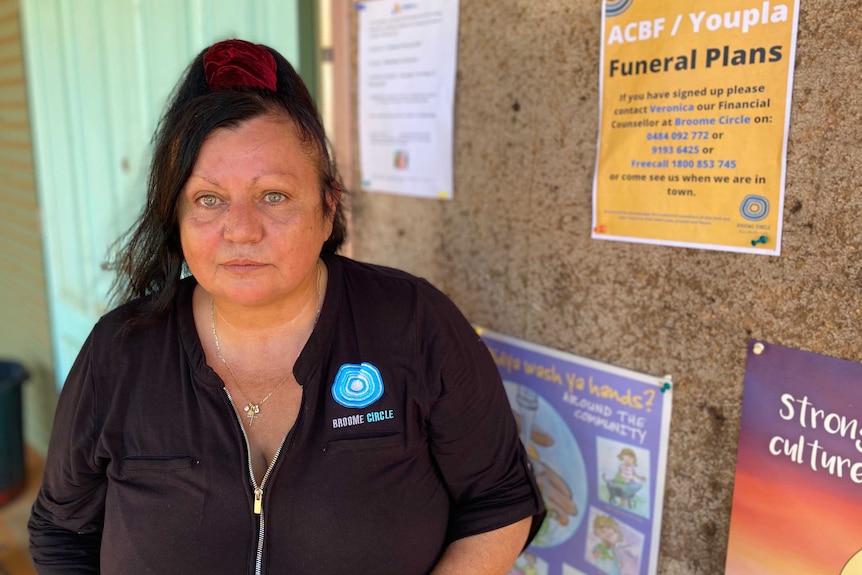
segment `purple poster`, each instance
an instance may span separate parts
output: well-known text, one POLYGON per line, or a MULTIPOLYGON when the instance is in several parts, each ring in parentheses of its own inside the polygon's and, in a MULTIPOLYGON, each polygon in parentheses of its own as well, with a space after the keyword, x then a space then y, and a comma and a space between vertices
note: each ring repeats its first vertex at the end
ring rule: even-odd
POLYGON ((530 547, 519 557, 510 575, 649 575, 656 574, 671 404, 670 384, 664 380, 604 364, 480 329, 479 333, 490 350, 502 376, 523 443, 529 455, 549 513, 530 547))
POLYGON ((748 349, 726 568, 727 575, 784 575, 789 574, 822 575, 862 575, 862 443, 862 364, 765 342, 751 341, 748 349))

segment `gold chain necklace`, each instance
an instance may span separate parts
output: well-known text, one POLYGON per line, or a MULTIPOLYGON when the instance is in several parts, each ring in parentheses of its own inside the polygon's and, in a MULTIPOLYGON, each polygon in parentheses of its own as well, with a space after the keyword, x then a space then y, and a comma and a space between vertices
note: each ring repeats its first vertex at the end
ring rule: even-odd
MULTIPOLYGON (((211 327, 218 359, 224 364, 240 391, 248 402, 242 408, 248 420, 248 424, 250 427, 259 416, 261 406, 287 381, 291 374, 290 370, 285 376, 264 398, 257 402, 251 401, 248 396, 242 388, 237 377, 229 364, 222 355, 220 349, 220 344, 217 333, 215 320, 216 312, 214 299, 211 300, 211 327)), ((315 325, 321 309, 320 290, 321 272, 319 260, 317 266, 317 279, 316 283, 317 291, 317 308, 313 325, 315 325)))

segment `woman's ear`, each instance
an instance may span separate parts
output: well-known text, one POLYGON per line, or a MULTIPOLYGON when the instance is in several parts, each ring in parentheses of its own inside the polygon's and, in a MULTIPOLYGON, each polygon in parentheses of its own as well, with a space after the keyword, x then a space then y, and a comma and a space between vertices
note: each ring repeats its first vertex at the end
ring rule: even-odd
POLYGON ((326 235, 327 241, 332 235, 334 229, 337 213, 342 197, 342 189, 339 183, 332 183, 324 194, 323 200, 325 203, 323 216, 328 228, 326 235))
POLYGON ((339 183, 335 182, 330 187, 330 193, 326 194, 326 199, 330 214, 334 217, 337 209, 341 202, 343 193, 342 187, 339 183))

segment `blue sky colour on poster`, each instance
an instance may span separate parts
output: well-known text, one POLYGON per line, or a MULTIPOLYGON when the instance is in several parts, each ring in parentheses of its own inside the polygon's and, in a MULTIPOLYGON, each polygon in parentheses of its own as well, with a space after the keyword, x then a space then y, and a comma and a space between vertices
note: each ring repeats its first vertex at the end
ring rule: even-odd
POLYGON ((549 513, 532 544, 518 559, 510 575, 651 575, 656 574, 665 476, 672 393, 662 379, 622 369, 485 330, 478 329, 500 372, 525 446, 549 513))

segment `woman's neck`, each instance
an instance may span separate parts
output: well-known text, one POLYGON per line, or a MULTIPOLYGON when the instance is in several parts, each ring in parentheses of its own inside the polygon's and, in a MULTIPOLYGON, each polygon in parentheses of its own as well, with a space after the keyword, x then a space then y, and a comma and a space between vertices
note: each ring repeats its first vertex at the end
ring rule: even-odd
POLYGON ((298 338, 306 339, 313 329, 323 303, 326 281, 326 267, 322 262, 318 262, 316 269, 295 293, 263 305, 251 306, 238 304, 226 298, 214 296, 199 286, 195 297, 200 299, 199 305, 208 308, 212 329, 220 340, 231 343, 236 351, 270 342, 276 343, 298 338))

